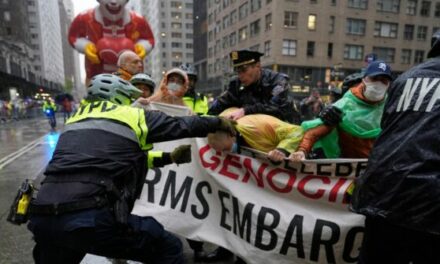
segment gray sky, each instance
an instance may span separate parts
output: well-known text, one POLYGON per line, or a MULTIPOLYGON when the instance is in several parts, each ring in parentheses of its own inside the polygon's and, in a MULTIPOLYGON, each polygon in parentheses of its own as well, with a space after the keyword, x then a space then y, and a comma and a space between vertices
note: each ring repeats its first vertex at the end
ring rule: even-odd
MULTIPOLYGON (((74 12, 75 16, 79 14, 81 12, 94 7, 99 4, 98 3, 96 0, 73 0, 74 12)), ((81 82, 84 82, 85 78, 86 73, 85 75, 84 60, 84 55, 82 54, 80 54, 80 68, 81 78, 81 82)))

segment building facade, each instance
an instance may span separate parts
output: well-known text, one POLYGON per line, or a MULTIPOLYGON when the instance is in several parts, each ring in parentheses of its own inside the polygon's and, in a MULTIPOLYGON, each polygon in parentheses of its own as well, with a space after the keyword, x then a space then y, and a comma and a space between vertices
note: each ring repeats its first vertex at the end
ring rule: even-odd
POLYGON ((440 28, 440 1, 400 0, 281 0, 277 1, 267 0, 208 0, 208 60, 207 68, 208 78, 214 82, 217 90, 224 89, 231 75, 229 54, 232 50, 245 49, 257 50, 265 54, 262 58, 262 65, 290 75, 293 92, 307 93, 311 87, 326 88, 329 83, 340 81, 343 77, 364 67, 369 57, 376 57, 390 63, 394 72, 402 72, 425 59, 430 46, 431 35, 440 28))
POLYGON ((63 85, 65 84, 63 57, 63 52, 61 31, 59 5, 58 0, 47 0, 43 1, 31 0, 27 0, 28 5, 29 27, 31 38, 31 44, 36 55, 34 61, 34 67, 37 73, 42 76, 48 81, 63 85))
POLYGON ((152 0, 147 1, 142 1, 142 13, 148 21, 155 37, 155 46, 151 53, 146 57, 146 71, 152 75, 153 79, 159 82, 165 72, 174 67, 178 67, 183 63, 193 63, 194 58, 193 45, 193 0, 168 1, 152 0))

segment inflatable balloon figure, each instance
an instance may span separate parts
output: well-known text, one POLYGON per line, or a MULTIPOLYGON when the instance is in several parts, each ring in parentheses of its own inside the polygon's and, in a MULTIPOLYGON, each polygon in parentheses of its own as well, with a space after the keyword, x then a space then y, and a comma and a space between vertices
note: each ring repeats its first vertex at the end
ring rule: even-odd
POLYGON ((85 65, 87 77, 86 84, 92 76, 102 73, 110 73, 117 70, 117 65, 118 56, 125 50, 131 50, 137 53, 142 59, 150 52, 154 45, 154 37, 150 27, 146 20, 141 16, 133 11, 129 11, 125 6, 129 0, 98 0, 99 4, 96 8, 90 9, 76 16, 70 27, 68 36, 70 44, 78 51, 85 54, 85 65))

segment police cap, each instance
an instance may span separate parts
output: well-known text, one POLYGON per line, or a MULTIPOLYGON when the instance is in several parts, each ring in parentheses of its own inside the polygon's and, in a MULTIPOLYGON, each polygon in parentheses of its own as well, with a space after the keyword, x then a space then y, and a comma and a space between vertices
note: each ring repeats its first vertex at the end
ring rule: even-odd
POLYGON ((233 67, 241 67, 239 66, 255 63, 260 61, 260 57, 264 55, 265 54, 256 51, 246 50, 237 50, 239 51, 234 51, 230 53, 230 57, 232 61, 233 65, 233 67))

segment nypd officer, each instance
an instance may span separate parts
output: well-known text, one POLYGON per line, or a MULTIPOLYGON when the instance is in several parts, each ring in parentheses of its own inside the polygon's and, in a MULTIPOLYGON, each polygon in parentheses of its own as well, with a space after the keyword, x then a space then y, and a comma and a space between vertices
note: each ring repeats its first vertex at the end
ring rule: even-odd
POLYGON ((93 77, 89 86, 87 102, 68 120, 64 131, 60 137, 52 158, 45 172, 46 177, 43 182, 37 197, 30 207, 31 219, 28 227, 33 232, 36 243, 34 250, 35 263, 80 263, 85 254, 89 253, 119 259, 126 259, 152 263, 183 263, 182 248, 179 239, 169 233, 152 217, 141 217, 130 214, 135 200, 141 192, 147 167, 146 151, 150 149, 152 143, 188 137, 205 137, 208 133, 220 130, 233 133, 231 121, 212 117, 171 117, 163 113, 130 107, 133 100, 141 95, 141 91, 115 75, 102 74, 93 77))
POLYGON ((357 179, 353 195, 351 209, 366 216, 365 225, 365 231, 358 263, 440 263, 440 166, 439 138, 440 124, 440 31, 433 36, 431 49, 428 54, 428 60, 416 66, 402 74, 395 80, 390 88, 381 123, 382 127, 382 132, 376 141, 365 172, 357 179))
POLYGON ((255 51, 245 50, 233 51, 230 55, 234 69, 238 76, 231 81, 226 91, 217 98, 207 113, 213 115, 218 115, 224 110, 231 107, 238 107, 239 109, 229 115, 228 118, 237 120, 245 115, 254 114, 264 114, 271 115, 287 122, 293 122, 294 118, 297 114, 294 110, 292 102, 288 97, 289 84, 288 83, 288 76, 284 74, 275 72, 261 67, 260 58, 263 54, 255 51))
POLYGON ((208 98, 204 95, 200 93, 196 92, 196 85, 198 77, 197 73, 192 65, 188 63, 185 63, 180 66, 180 69, 186 72, 189 81, 188 90, 183 97, 183 101, 187 107, 189 107, 195 114, 202 115, 207 114, 209 106, 208 105, 208 98))

